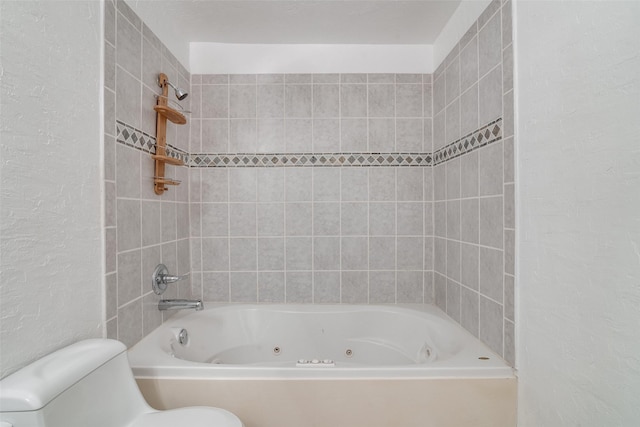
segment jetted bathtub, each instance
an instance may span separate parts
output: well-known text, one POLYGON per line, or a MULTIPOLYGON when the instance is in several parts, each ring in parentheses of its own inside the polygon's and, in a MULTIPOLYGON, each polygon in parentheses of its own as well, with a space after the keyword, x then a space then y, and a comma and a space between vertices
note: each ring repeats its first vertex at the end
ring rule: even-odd
POLYGON ((162 409, 191 405, 208 405, 225 408, 237 414, 247 427, 328 426, 443 426, 515 426, 516 380, 512 369, 480 342, 433 306, 311 305, 261 305, 213 306, 200 312, 180 312, 129 350, 130 365, 144 394, 152 406, 162 409))

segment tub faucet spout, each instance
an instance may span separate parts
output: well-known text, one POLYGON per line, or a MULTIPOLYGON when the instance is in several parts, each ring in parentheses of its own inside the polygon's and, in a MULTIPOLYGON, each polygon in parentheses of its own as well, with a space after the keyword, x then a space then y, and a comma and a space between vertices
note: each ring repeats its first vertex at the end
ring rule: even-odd
POLYGON ((166 310, 181 309, 195 309, 196 311, 200 311, 204 309, 204 305, 202 300, 173 299, 172 299, 164 299, 159 301, 158 305, 158 309, 162 311, 166 310))

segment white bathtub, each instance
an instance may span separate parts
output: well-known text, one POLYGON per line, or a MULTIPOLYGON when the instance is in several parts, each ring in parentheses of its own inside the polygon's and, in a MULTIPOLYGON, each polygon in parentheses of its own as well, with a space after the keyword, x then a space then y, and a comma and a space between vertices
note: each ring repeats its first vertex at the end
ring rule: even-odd
POLYGON ((180 312, 129 350, 129 360, 140 387, 152 406, 165 409, 188 405, 209 405, 225 408, 239 415, 248 427, 293 426, 465 426, 515 426, 515 377, 512 369, 480 342, 452 321, 439 309, 433 306, 307 305, 210 305, 202 312, 180 312), (182 345, 179 340, 182 330, 187 331, 188 339, 182 345), (433 424, 424 423, 425 417, 435 420, 433 424))
POLYGON ((129 357, 135 376, 223 377, 334 378, 365 377, 403 378, 410 377, 472 377, 507 378, 513 376, 512 369, 480 342, 452 321, 438 308, 428 305, 413 309, 397 306, 339 305, 228 305, 209 308, 201 312, 181 312, 130 349, 129 357), (186 344, 178 343, 178 334, 184 329, 189 334, 186 344))

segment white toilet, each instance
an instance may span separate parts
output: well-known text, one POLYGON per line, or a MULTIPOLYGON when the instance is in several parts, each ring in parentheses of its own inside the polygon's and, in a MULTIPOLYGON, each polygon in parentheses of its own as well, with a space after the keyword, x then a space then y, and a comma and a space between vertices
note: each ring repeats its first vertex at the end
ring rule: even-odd
POLYGON ((192 407, 162 411, 155 410, 146 403, 136 384, 128 363, 125 346, 118 341, 103 339, 92 339, 76 343, 53 353, 16 372, 0 381, 0 427, 239 427, 244 426, 239 418, 224 409, 206 407, 192 407))

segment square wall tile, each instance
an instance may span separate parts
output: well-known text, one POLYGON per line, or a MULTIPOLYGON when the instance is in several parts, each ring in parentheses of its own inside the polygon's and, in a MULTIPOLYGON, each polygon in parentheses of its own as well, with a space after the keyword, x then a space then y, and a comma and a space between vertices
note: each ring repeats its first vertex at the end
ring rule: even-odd
POLYGON ((312 234, 313 219, 312 212, 313 212, 311 203, 285 203, 285 235, 290 236, 311 236, 312 234))
POLYGON ((272 152, 280 153, 285 151, 285 123, 283 119, 259 119, 257 123, 257 152, 264 153, 274 153, 272 152))
POLYGON ((312 119, 287 119, 285 122, 285 149, 287 153, 291 153, 312 152, 312 119))
POLYGON ((368 203, 362 202, 343 202, 341 205, 341 212, 340 210, 341 220, 340 228, 342 236, 349 235, 368 235, 368 227, 369 207, 368 203))
POLYGON ((388 236, 396 234, 396 206, 394 203, 386 202, 369 202, 369 231, 370 235, 388 236))
MULTIPOLYGON (((498 66, 481 79, 479 83, 479 101, 482 107, 479 111, 479 121, 481 126, 486 124, 502 116, 502 70, 500 66, 498 66)), ((507 136, 505 131, 505 136, 507 136)))
POLYGON ((308 118, 312 117, 312 86, 310 85, 287 84, 285 87, 285 116, 288 118, 308 118))
POLYGON ((375 201, 392 201, 396 200, 396 173, 395 168, 373 168, 369 170, 369 188, 370 200, 375 201))
POLYGON ((461 243, 461 283, 470 289, 476 291, 479 289, 479 253, 480 249, 478 246, 469 244, 461 243))
POLYGON ((255 118, 257 109, 256 104, 257 91, 255 85, 231 85, 229 88, 229 118, 255 118))
POLYGON ((117 284, 118 289, 117 296, 118 307, 127 304, 142 295, 142 273, 141 268, 142 262, 140 249, 128 252, 120 253, 117 257, 118 261, 117 284))
POLYGON ((340 119, 313 119, 313 152, 339 152, 340 148, 340 119))
POLYGON ((287 168, 285 171, 285 201, 312 201, 312 168, 287 168))
POLYGON ((285 276, 284 272, 258 272, 258 302, 273 303, 281 303, 285 302, 285 276))
POLYGON ((460 94, 460 62, 459 58, 455 58, 447 67, 445 71, 445 83, 446 103, 448 104, 454 101, 460 94))
POLYGON ((316 237, 313 241, 313 265, 315 270, 340 270, 340 237, 316 237))
MULTIPOLYGON (((201 101, 202 107, 201 114, 202 118, 210 119, 217 118, 222 118, 227 119, 229 116, 229 87, 225 85, 219 86, 208 86, 206 85, 201 87, 201 101)), ((194 106, 194 102, 198 102, 196 100, 192 100, 192 109, 194 106)), ((236 92, 233 94, 237 96, 236 92)))
POLYGON ((479 174, 478 178, 480 195, 484 196, 499 195, 503 193, 503 145, 502 140, 491 144, 478 150, 479 161, 478 168, 479 174))
POLYGON ((396 105, 396 117, 423 117, 423 111, 422 106, 423 101, 422 84, 396 84, 396 97, 395 101, 396 105))
POLYGON ((368 147, 367 130, 367 119, 341 119, 341 152, 366 152, 368 147))
POLYGON ((284 270, 285 264, 285 242, 284 238, 258 238, 258 271, 280 271, 284 270))
POLYGON ((203 298, 205 301, 220 302, 229 302, 230 288, 230 280, 228 272, 220 273, 208 273, 206 272, 202 274, 203 280, 203 298))
POLYGON ((368 137, 369 151, 374 152, 393 152, 395 148, 395 120, 391 118, 370 118, 368 122, 368 137))
POLYGON ((368 271, 343 271, 341 274, 341 302, 349 304, 365 304, 369 302, 369 298, 368 271))
POLYGON ((341 290, 340 281, 340 272, 336 271, 323 271, 321 272, 315 272, 313 276, 314 283, 313 287, 314 291, 313 299, 314 303, 339 303, 341 290))
POLYGON ((501 196, 493 197, 481 198, 479 203, 480 221, 479 239, 481 245, 502 249, 503 245, 503 199, 501 196))
POLYGON ((257 85, 257 117, 262 118, 284 118, 284 108, 285 92, 284 85, 276 84, 271 84, 267 85, 257 85))
POLYGON ((423 270, 424 268, 423 264, 424 258, 423 254, 424 246, 424 239, 421 237, 397 237, 397 270, 423 270))
POLYGON ((141 247, 141 204, 139 200, 117 199, 117 251, 121 252, 141 247))
POLYGON ((503 251, 484 247, 480 247, 479 272, 480 272, 479 281, 479 287, 480 293, 498 302, 502 302, 503 294, 503 251))
POLYGON ((369 117, 395 117, 395 85, 383 84, 368 84, 368 105, 369 117))
POLYGON ((396 299, 395 297, 396 291, 396 271, 371 271, 369 278, 369 303, 395 303, 396 299))
POLYGON ((340 201, 341 176, 340 173, 341 172, 340 168, 313 168, 313 201, 340 201))
POLYGON ((424 125, 422 119, 411 119, 413 118, 404 119, 398 118, 396 121, 396 150, 400 152, 422 152, 423 138, 424 125))
POLYGON ((446 277, 438 273, 434 273, 434 300, 437 307, 446 312, 447 294, 447 281, 446 277))
POLYGON ((313 300, 313 277, 312 272, 308 271, 303 272, 286 272, 286 303, 311 303, 313 300))
POLYGON ((502 47, 501 38, 501 16, 499 12, 491 18, 487 24, 479 31, 478 38, 478 45, 479 57, 478 55, 479 72, 480 76, 484 76, 487 72, 497 65, 501 60, 502 47))
POLYGON ((284 215, 285 211, 285 207, 284 203, 261 203, 257 205, 257 230, 258 236, 269 237, 284 236, 285 230, 284 215))
POLYGON ((419 236, 423 235, 423 227, 424 223, 423 216, 423 204, 420 202, 398 202, 396 206, 397 218, 397 227, 396 231, 398 235, 406 235, 419 236))
POLYGON ((229 238, 202 238, 202 271, 229 271, 229 238))
POLYGON ((230 267, 231 271, 256 271, 257 267, 257 238, 234 238, 230 240, 230 267))
POLYGON ((396 267, 396 262, 395 237, 371 237, 369 240, 369 268, 372 270, 394 270, 396 267))
POLYGON ((228 203, 229 213, 229 234, 231 237, 250 236, 257 236, 257 219, 256 204, 250 203, 228 203))
POLYGON ((230 272, 230 302, 257 302, 257 273, 253 272, 230 272))
MULTIPOLYGON (((224 203, 208 203, 200 205, 201 211, 201 217, 200 219, 202 223, 201 236, 204 237, 218 237, 229 236, 229 205, 224 203)), ((192 206, 192 213, 194 209, 194 206, 192 206)))
POLYGON ((229 176, 229 189, 230 201, 235 202, 253 202, 257 200, 257 170, 250 168, 232 168, 228 170, 229 176))
POLYGON ((460 302, 461 306, 460 321, 461 325, 468 331, 475 336, 478 337, 479 333, 479 304, 480 298, 478 293, 465 287, 461 287, 460 291, 460 302))
POLYGON ((461 286, 457 283, 451 280, 447 280, 446 309, 447 314, 458 323, 461 319, 461 286))
POLYGON ((299 271, 312 270, 313 264, 313 259, 312 254, 313 246, 311 237, 287 237, 285 241, 286 262, 285 267, 287 271, 299 271))
POLYGON ((368 178, 369 174, 367 168, 343 168, 341 171, 341 201, 368 201, 369 197, 368 185, 368 178))
POLYGON ((335 118, 340 116, 339 112, 340 110, 340 101, 339 97, 340 93, 338 84, 313 84, 313 98, 312 102, 313 106, 313 117, 318 118, 335 118))
POLYGON ((368 270, 368 237, 343 237, 341 240, 341 270, 368 270))
POLYGON ((340 88, 340 109, 342 117, 357 117, 362 118, 367 117, 367 86, 364 84, 343 84, 340 88))
POLYGON ((479 316, 480 320, 479 331, 479 338, 491 348, 495 352, 501 356, 503 353, 503 310, 502 305, 482 296, 480 297, 479 316))
POLYGON ((327 202, 323 203, 313 203, 313 233, 317 236, 336 236, 340 234, 340 204, 336 202, 327 202))
MULTIPOLYGON (((225 202, 229 200, 229 177, 230 169, 205 168, 201 173, 201 180, 199 184, 201 188, 201 202, 225 202)), ((240 186, 247 188, 241 194, 241 199, 248 199, 245 201, 251 201, 251 192, 250 179, 246 177, 237 176, 238 174, 234 171, 234 190, 239 190, 240 186)), ((238 198, 234 193, 234 199, 238 198)))
POLYGON ((424 298, 423 287, 423 271, 397 271, 397 303, 422 303, 424 298))

